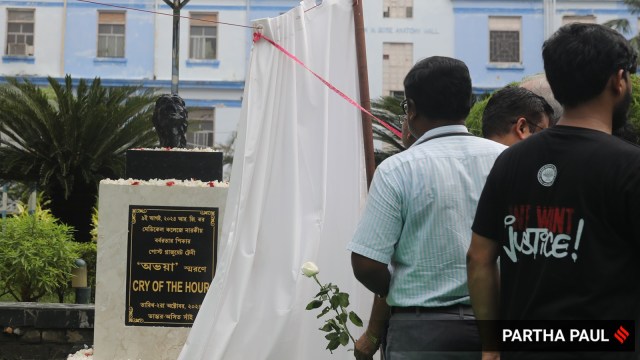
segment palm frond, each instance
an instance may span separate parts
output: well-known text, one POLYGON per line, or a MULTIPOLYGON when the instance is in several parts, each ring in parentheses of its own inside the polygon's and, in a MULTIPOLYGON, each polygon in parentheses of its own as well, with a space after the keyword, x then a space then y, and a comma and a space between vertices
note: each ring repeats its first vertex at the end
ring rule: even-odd
POLYGON ((611 28, 618 31, 623 34, 627 34, 631 33, 631 26, 628 20, 626 19, 614 19, 606 22, 601 25, 603 25, 611 28))
POLYGON ((72 77, 67 75, 62 83, 49 77, 50 91, 47 93, 27 80, 9 79, 5 86, 0 87, 0 132, 4 134, 0 144, 0 155, 4 160, 0 167, 0 176, 10 180, 22 180, 38 181, 41 186, 63 188, 67 197, 72 191, 76 181, 91 183, 107 176, 123 175, 125 150, 132 147, 146 147, 156 143, 150 119, 155 99, 151 91, 141 91, 137 87, 105 88, 98 77, 89 82, 82 78, 74 89, 72 77))
POLYGON ((625 6, 626 4, 632 14, 636 14, 640 13, 640 0, 624 0, 625 6))
MULTIPOLYGON (((401 139, 376 121, 375 119, 372 120, 373 139, 381 143, 381 147, 375 151, 376 163, 386 158, 405 149, 401 142, 401 139)), ((400 120, 403 111, 400 105, 400 101, 396 98, 392 96, 385 96, 372 101, 372 106, 371 111, 373 115, 398 129, 402 128, 400 120)))
POLYGON ((393 114, 400 115, 404 113, 400 105, 401 100, 393 96, 383 96, 379 98, 372 101, 371 107, 377 109, 386 110, 393 114))

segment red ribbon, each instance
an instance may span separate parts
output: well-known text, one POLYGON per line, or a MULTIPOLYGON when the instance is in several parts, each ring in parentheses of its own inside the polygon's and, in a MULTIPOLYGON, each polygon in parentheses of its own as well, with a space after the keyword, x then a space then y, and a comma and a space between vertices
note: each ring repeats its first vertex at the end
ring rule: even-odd
POLYGON ((254 32, 253 41, 256 42, 263 38, 277 49, 300 65, 312 74, 328 87, 348 102, 376 120, 388 130, 400 138, 402 138, 401 132, 397 129, 386 122, 376 117, 369 111, 362 107, 359 103, 352 99, 322 77, 305 65, 301 60, 271 39, 257 32, 254 32))

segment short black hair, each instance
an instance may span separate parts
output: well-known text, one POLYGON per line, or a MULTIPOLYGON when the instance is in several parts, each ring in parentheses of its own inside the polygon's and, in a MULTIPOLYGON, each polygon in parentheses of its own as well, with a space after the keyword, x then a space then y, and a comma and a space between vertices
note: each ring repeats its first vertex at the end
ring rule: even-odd
POLYGON ((404 79, 405 96, 415 103, 417 112, 429 119, 458 121, 466 118, 469 113, 472 102, 472 93, 471 78, 467 67, 464 62, 449 57, 433 56, 422 60, 415 64, 404 79))
POLYGON ((626 39, 618 32, 603 25, 593 24, 574 23, 563 26, 550 38, 544 42, 542 52, 545 72, 555 98, 565 107, 573 107, 590 100, 602 93, 609 78, 619 70, 635 72, 637 65, 637 54, 626 39))
POLYGON ((488 101, 483 113, 482 120, 482 133, 485 138, 507 134, 518 117, 523 117, 527 119, 531 131, 534 131, 533 127, 541 122, 545 113, 549 119, 553 119, 553 109, 544 98, 524 88, 513 86, 508 86, 495 92, 488 101))

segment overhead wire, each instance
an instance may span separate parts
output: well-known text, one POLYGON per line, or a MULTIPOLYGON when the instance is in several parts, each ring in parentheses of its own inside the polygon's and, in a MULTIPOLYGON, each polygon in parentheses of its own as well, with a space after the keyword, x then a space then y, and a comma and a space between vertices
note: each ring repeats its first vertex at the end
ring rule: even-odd
MULTIPOLYGON (((329 88, 352 105, 364 112, 369 116, 377 121, 384 127, 398 137, 402 138, 400 130, 394 125, 380 119, 364 108, 357 102, 338 89, 327 80, 323 78, 308 67, 302 61, 272 40, 260 33, 261 28, 259 27, 231 23, 213 20, 189 17, 190 16, 175 15, 172 13, 165 13, 143 9, 136 8, 119 5, 111 4, 90 0, 78 0, 76 1, 109 7, 154 14, 173 17, 176 16, 182 18, 196 20, 203 22, 207 22, 236 27, 249 28, 255 30, 254 37, 254 42, 262 38, 266 40, 284 54, 293 60, 304 68, 317 78, 329 88)), ((318 4, 304 11, 306 12, 318 8, 322 4, 318 4)))

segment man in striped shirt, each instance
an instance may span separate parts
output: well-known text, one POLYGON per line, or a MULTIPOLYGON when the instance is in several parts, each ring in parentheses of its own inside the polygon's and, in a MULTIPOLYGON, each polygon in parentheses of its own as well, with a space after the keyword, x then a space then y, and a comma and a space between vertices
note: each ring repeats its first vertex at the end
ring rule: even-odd
POLYGON ((386 160, 376 170, 363 216, 348 249, 352 251, 352 263, 355 276, 370 290, 385 299, 391 310, 390 324, 387 337, 386 360, 435 358, 460 358, 479 359, 479 339, 474 321, 449 321, 454 320, 473 320, 467 287, 465 256, 471 233, 470 228, 483 184, 496 158, 506 146, 471 135, 463 124, 471 106, 471 80, 466 65, 458 60, 445 57, 430 57, 417 63, 407 75, 404 81, 406 99, 403 103, 410 132, 418 139, 409 149, 386 160))

